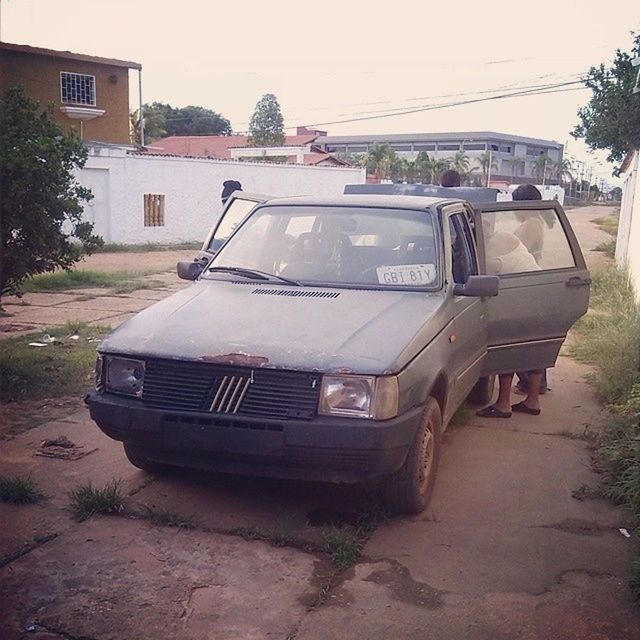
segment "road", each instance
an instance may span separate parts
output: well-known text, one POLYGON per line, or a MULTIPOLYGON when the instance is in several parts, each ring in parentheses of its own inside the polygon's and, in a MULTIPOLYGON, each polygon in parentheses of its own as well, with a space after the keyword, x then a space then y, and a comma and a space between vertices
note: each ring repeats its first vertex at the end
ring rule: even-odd
MULTIPOLYGON (((591 434, 598 430, 604 416, 584 378, 589 369, 563 354, 549 377, 552 391, 542 398, 542 414, 495 421, 475 417, 446 431, 439 477, 432 502, 425 513, 415 518, 386 518, 371 532, 357 562, 342 570, 320 550, 331 522, 349 533, 361 516, 376 510, 370 490, 181 472, 154 478, 128 465, 119 445, 102 435, 82 408, 1 442, 0 474, 30 473, 47 495, 34 506, 0 505, 0 591, 0 638, 177 639, 315 639, 562 640, 612 640, 640 638, 640 616, 630 603, 626 584, 629 557, 636 533, 629 540, 618 531, 627 524, 626 513, 601 499, 588 497, 600 479, 591 469, 591 434), (100 485, 119 477, 126 497, 126 512, 116 516, 96 516, 78 523, 70 515, 68 492, 84 480, 100 485), (77 460, 35 456, 43 439, 66 435, 76 444, 77 460), (180 515, 192 528, 161 527, 145 518, 149 512, 180 515)), ((588 221, 607 210, 577 209, 569 215, 591 261, 601 257, 588 251, 608 236, 588 221)), ((116 318, 140 307, 144 298, 133 294, 103 304, 116 318)), ((33 304, 33 323, 50 306, 33 304)), ((69 311, 73 297, 52 305, 69 311)))

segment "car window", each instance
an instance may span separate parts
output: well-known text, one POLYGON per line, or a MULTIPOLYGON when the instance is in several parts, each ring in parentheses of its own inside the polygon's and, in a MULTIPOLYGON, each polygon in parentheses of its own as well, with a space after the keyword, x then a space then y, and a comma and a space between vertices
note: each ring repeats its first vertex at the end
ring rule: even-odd
POLYGON ((563 227, 554 209, 533 209, 531 210, 507 210, 482 213, 482 220, 487 268, 488 273, 503 275, 535 271, 575 267, 575 260, 563 227))
POLYGON ((247 219, 214 259, 213 266, 230 266, 258 270, 308 283, 369 285, 375 287, 410 288, 434 288, 439 282, 436 245, 431 214, 427 211, 357 207, 287 206, 264 206, 259 208, 247 219))
POLYGON ((477 262, 475 248, 475 244, 473 241, 472 232, 468 225, 466 217, 462 213, 454 214, 449 217, 449 226, 451 241, 452 271, 454 283, 461 284, 466 283, 470 275, 477 274, 477 262))
POLYGON ((228 238, 243 220, 257 205, 256 201, 239 198, 235 198, 229 205, 224 214, 209 244, 208 248, 217 250, 228 238))

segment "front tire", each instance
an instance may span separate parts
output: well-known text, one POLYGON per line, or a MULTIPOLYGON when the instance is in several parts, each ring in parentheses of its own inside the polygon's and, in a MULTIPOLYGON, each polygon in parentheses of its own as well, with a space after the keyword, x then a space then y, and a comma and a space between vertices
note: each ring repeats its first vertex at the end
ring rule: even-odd
POLYGON ((427 506, 431 497, 436 477, 440 454, 441 443, 442 417, 440 407, 436 400, 430 396, 427 402, 421 422, 403 465, 398 471, 385 479, 383 486, 383 496, 385 504, 394 511, 405 514, 417 514, 422 512, 427 506))
POLYGON ((167 466, 148 459, 140 450, 125 442, 123 445, 126 457, 132 465, 146 472, 154 474, 159 474, 167 471, 168 467, 167 466))

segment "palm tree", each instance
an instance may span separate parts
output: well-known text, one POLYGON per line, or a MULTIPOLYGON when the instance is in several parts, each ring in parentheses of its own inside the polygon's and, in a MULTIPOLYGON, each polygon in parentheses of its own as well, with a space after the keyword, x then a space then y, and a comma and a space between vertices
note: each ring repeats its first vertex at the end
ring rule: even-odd
POLYGON ((366 157, 366 166, 368 171, 375 174, 380 179, 385 179, 390 176, 392 167, 397 160, 397 154, 388 143, 377 143, 372 145, 366 157))
POLYGON ((451 160, 451 168, 457 171, 462 175, 466 175, 469 171, 470 163, 469 157, 467 155, 464 151, 458 151, 451 160))
POLYGON ((432 162, 432 178, 434 183, 439 183, 441 174, 446 170, 451 168, 452 160, 451 158, 441 158, 439 159, 434 159, 432 162))
POLYGON ((535 176, 542 181, 542 186, 544 187, 546 180, 552 169, 553 162, 546 153, 542 153, 535 162, 533 166, 533 172, 535 176))
POLYGON ((481 168, 483 179, 483 184, 487 185, 490 170, 498 168, 497 162, 492 152, 493 151, 486 151, 479 155, 477 159, 480 170, 481 168))
POLYGON ((572 164, 569 160, 565 159, 561 159, 551 165, 553 166, 553 172, 557 177, 559 181, 561 186, 567 181, 570 182, 573 178, 573 172, 574 168, 572 164))
POLYGON ((422 151, 418 153, 415 162, 417 172, 417 176, 423 184, 427 184, 433 182, 433 160, 430 159, 427 152, 422 151))

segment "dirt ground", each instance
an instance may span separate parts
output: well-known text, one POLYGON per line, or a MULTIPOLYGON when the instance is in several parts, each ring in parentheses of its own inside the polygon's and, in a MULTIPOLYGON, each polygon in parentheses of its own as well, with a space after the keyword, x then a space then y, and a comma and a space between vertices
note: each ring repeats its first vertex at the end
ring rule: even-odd
MULTIPOLYGON (((422 640, 628 640, 640 638, 640 615, 631 603, 627 585, 628 560, 637 533, 626 539, 619 529, 628 526, 626 513, 603 500, 591 497, 600 477, 592 470, 590 436, 601 425, 602 413, 584 377, 590 370, 563 354, 549 377, 552 391, 543 397, 543 413, 538 417, 515 415, 510 420, 494 421, 474 417, 446 432, 438 481, 430 508, 417 518, 387 518, 370 533, 358 562, 343 570, 322 551, 328 524, 341 525, 347 533, 362 513, 376 511, 377 502, 369 487, 340 487, 177 471, 165 477, 147 475, 127 463, 120 445, 104 436, 77 403, 51 416, 45 403, 36 427, 0 442, 0 474, 29 473, 47 495, 33 506, 0 505, 0 637, 97 640, 142 638, 323 640, 344 638, 422 640), (85 480, 100 485, 119 478, 126 497, 126 512, 115 516, 95 516, 81 523, 71 517, 68 492, 85 480), (76 444, 76 460, 37 455, 43 440, 65 435, 76 444), (153 525, 145 516, 149 509, 182 515, 190 528, 153 525)), ((38 326, 83 316, 114 324, 183 285, 167 276, 167 290, 83 299, 83 294, 34 294, 10 321, 38 326)), ((591 263, 603 257, 588 250, 608 237, 588 221, 607 212, 600 207, 572 210, 571 220, 591 263)), ((126 254, 127 269, 156 268, 137 266, 133 254, 126 254)), ((156 258, 143 254, 147 265, 156 258)))

